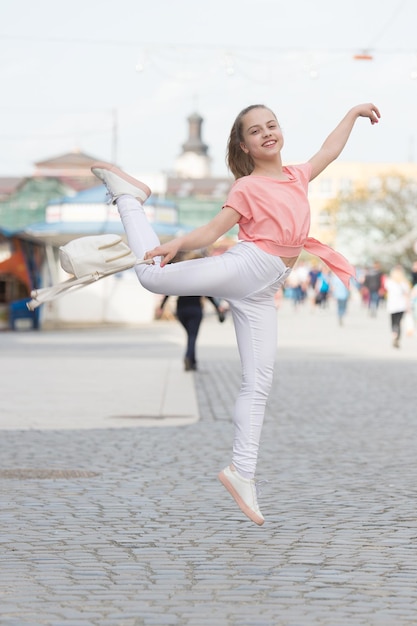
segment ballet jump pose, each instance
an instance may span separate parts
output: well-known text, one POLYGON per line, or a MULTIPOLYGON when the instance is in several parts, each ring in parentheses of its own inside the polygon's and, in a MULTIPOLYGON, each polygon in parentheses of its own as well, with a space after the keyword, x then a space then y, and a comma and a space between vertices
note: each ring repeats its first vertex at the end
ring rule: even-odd
POLYGON ((207 224, 162 245, 147 219, 142 205, 151 193, 149 187, 109 163, 96 163, 91 170, 105 185, 120 214, 130 248, 138 258, 154 259, 154 264, 136 266, 135 270, 141 285, 153 293, 179 296, 198 295, 223 299, 228 303, 233 319, 242 368, 242 379, 233 414, 234 434, 231 463, 220 472, 218 477, 245 515, 256 524, 261 525, 265 522, 258 504, 255 477, 261 433, 267 399, 272 385, 274 364, 277 348, 277 323, 274 296, 288 277, 302 250, 317 256, 348 285, 355 272, 353 266, 339 253, 309 236, 310 210, 307 193, 309 183, 340 155, 358 118, 368 118, 373 125, 381 119, 378 108, 370 102, 351 108, 313 156, 303 164, 283 165, 281 154, 284 142, 283 134, 275 114, 265 105, 256 104, 241 110, 233 124, 227 144, 227 164, 235 179, 224 205, 217 215, 207 224), (207 248, 237 224, 239 228, 238 243, 222 255, 175 263, 169 263, 180 252, 207 248))

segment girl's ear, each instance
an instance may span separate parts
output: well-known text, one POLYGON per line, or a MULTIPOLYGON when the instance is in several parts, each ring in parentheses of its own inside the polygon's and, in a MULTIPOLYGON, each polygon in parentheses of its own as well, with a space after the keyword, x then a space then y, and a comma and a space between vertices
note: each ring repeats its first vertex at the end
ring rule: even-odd
POLYGON ((241 141, 240 146, 243 152, 244 151, 247 155, 249 152, 249 151, 246 145, 242 142, 241 141))

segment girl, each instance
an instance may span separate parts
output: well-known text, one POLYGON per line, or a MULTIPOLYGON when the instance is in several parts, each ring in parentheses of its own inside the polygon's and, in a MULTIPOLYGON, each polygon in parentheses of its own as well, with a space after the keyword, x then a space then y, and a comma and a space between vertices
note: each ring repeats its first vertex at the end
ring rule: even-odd
POLYGON ((275 294, 285 281, 303 249, 318 256, 347 284, 355 271, 345 258, 327 246, 308 236, 310 224, 310 209, 307 197, 308 182, 317 176, 341 153, 358 118, 365 117, 374 125, 381 118, 377 107, 370 103, 356 106, 349 111, 313 157, 303 165, 283 166, 281 156, 284 141, 281 129, 274 113, 264 105, 250 105, 238 115, 232 127, 228 142, 227 163, 236 179, 222 209, 208 224, 162 245, 146 219, 142 204, 151 193, 148 187, 110 164, 100 163, 94 165, 91 170, 106 186, 113 202, 117 204, 130 247, 136 256, 154 260, 155 264, 135 266, 141 285, 154 293, 172 295, 204 295, 226 300, 232 313, 242 367, 242 381, 234 412, 234 435, 232 463, 219 473, 218 478, 230 493, 244 514, 257 524, 262 526, 264 518, 258 506, 255 479, 259 444, 266 403, 271 386, 277 341, 275 294), (178 252, 206 248, 239 223, 239 243, 222 255, 178 263, 168 264, 178 252))

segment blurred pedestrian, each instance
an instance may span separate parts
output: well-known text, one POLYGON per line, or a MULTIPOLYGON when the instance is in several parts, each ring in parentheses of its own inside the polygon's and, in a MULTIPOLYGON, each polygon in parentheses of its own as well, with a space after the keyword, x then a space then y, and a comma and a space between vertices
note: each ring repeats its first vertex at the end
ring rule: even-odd
POLYGON ((370 317, 376 317, 380 301, 383 288, 383 274, 379 262, 375 262, 372 268, 369 269, 365 275, 364 282, 364 286, 367 291, 368 306, 370 317))
POLYGON ((309 267, 305 261, 299 260, 289 278, 295 277, 296 289, 297 293, 294 304, 303 304, 307 298, 307 294, 309 285, 309 267))
POLYGON ((348 287, 334 274, 332 274, 330 282, 330 288, 331 296, 335 299, 337 306, 337 316, 339 325, 342 326, 344 322, 345 314, 346 316, 348 300, 350 295, 350 291, 348 287))
POLYGON ((412 287, 413 287, 417 285, 417 261, 414 261, 412 265, 411 274, 411 281, 412 287))
MULTIPOLYGON (((196 346, 197 340, 203 316, 203 304, 204 298, 211 302, 216 312, 219 322, 224 322, 225 318, 225 309, 216 298, 208 296, 178 296, 176 306, 176 317, 186 331, 187 338, 186 349, 184 359, 184 367, 185 371, 197 371, 196 346)), ((156 313, 157 318, 161 317, 164 308, 170 296, 164 296, 156 313)), ((190 255, 182 260, 194 258, 202 258, 201 255, 190 255)))
POLYGON ((323 267, 319 273, 316 280, 315 287, 315 304, 322 308, 326 308, 328 303, 328 297, 330 288, 331 274, 330 270, 326 267, 323 267))
POLYGON ((393 342, 393 347, 400 348, 401 330, 402 320, 405 313, 410 310, 410 296, 411 288, 405 272, 401 265, 396 265, 391 271, 385 281, 386 297, 386 305, 387 311, 390 315, 392 336, 393 342))
POLYGON ((410 297, 410 303, 413 326, 413 332, 417 325, 417 283, 412 287, 410 297))

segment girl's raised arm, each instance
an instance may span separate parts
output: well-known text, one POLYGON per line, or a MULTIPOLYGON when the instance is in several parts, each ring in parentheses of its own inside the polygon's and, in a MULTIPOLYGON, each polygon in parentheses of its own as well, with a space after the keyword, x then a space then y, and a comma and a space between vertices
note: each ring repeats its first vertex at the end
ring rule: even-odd
POLYGON ((322 172, 327 166, 339 156, 346 144, 355 123, 359 117, 364 117, 370 119, 371 124, 377 124, 380 118, 380 113, 377 107, 371 103, 367 103, 352 107, 348 112, 335 129, 329 135, 319 150, 309 161, 312 165, 312 172, 309 180, 312 180, 322 172))

